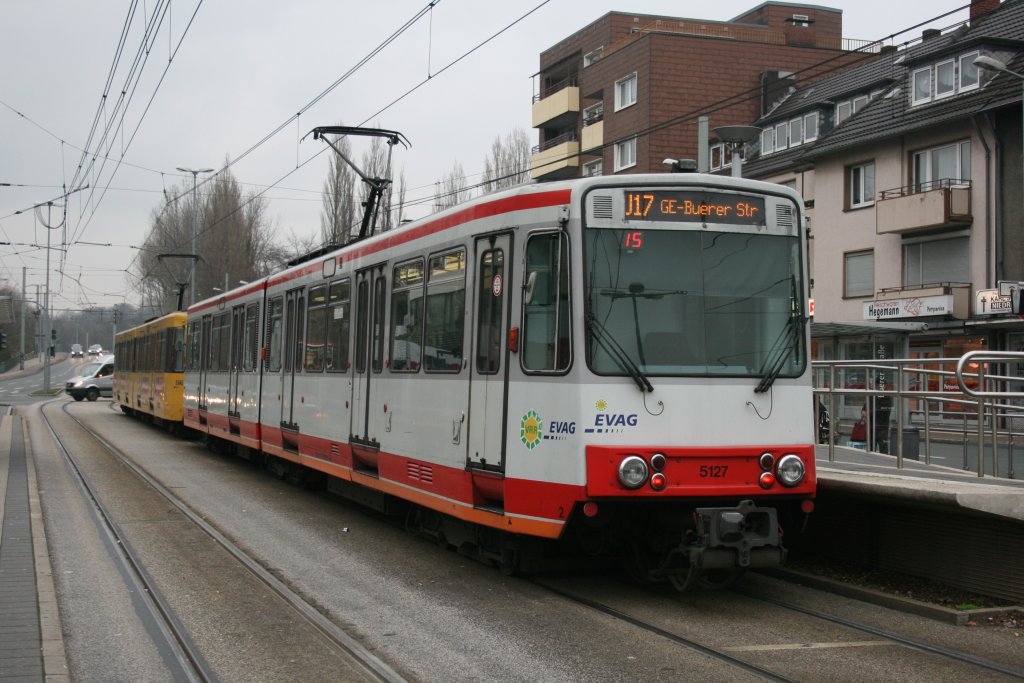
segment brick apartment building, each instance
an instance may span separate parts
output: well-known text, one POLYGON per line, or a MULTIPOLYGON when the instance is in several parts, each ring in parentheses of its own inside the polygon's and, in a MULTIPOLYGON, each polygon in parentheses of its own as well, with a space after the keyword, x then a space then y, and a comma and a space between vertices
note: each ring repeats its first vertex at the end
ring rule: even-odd
POLYGON ((698 115, 708 114, 711 127, 756 121, 787 91, 794 78, 806 83, 840 70, 864 55, 844 51, 841 10, 797 3, 766 2, 728 22, 610 12, 539 55, 540 71, 536 74, 532 124, 539 131, 539 144, 532 159, 532 179, 549 180, 595 174, 661 172, 664 158, 698 158, 698 115))

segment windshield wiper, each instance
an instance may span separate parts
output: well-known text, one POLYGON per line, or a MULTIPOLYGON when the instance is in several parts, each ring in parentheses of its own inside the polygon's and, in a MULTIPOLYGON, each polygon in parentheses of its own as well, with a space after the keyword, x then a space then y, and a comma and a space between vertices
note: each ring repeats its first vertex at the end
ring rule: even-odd
POLYGON ((789 358, 798 347, 802 334, 803 326, 807 319, 797 314, 792 314, 780 334, 771 347, 763 365, 758 374, 762 375, 762 379, 755 389, 755 393, 763 393, 770 388, 781 373, 789 358))
POLYGON ((586 318, 587 327, 596 341, 615 362, 624 371, 632 378, 642 392, 653 392, 653 386, 633 360, 608 331, 597 319, 593 313, 587 313, 586 318))

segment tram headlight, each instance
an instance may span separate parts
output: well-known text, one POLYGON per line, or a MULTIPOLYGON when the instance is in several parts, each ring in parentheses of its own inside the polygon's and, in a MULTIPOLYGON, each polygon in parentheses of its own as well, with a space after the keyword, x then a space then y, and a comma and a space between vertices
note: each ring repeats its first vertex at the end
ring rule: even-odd
POLYGON ((789 454, 782 457, 778 463, 777 472, 777 480, 784 486, 789 487, 793 487, 797 485, 803 480, 805 472, 805 467, 803 461, 797 456, 793 454, 789 454))
POLYGON ((618 470, 618 477, 621 484, 628 489, 635 489, 640 487, 646 482, 648 475, 648 466, 642 457, 632 455, 625 458, 620 464, 618 470))

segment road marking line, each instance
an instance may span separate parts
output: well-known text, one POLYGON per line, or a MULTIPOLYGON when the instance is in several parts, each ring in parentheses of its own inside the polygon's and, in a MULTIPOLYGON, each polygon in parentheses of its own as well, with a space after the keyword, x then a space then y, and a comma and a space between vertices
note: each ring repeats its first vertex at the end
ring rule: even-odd
POLYGON ((720 648, 726 652, 750 652, 784 650, 821 649, 890 646, 895 646, 900 644, 888 641, 852 641, 850 642, 812 643, 799 643, 741 646, 720 648))

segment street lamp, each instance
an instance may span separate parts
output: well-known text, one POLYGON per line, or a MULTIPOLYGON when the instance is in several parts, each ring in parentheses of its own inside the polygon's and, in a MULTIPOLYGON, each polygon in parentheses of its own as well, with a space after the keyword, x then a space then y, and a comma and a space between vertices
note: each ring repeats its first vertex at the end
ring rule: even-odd
MULTIPOLYGON (((982 55, 973 60, 973 64, 981 69, 992 72, 1002 72, 1019 79, 1024 87, 1024 75, 1008 68, 1005 63, 992 57, 982 55)), ((1024 93, 1022 93, 1022 164, 1024 164, 1024 93)), ((1024 182, 1024 167, 1022 167, 1022 182, 1024 182)), ((997 270, 997 278, 1002 277, 1002 273, 997 270)))
POLYGON ((184 167, 177 167, 177 170, 186 173, 191 173, 193 176, 193 188, 192 192, 193 208, 192 222, 191 253, 193 257, 192 267, 190 275, 190 304, 195 304, 195 281, 196 259, 197 254, 196 249, 196 220, 197 210, 196 197, 197 175, 201 173, 209 173, 215 170, 211 168, 201 169, 192 169, 184 167))

